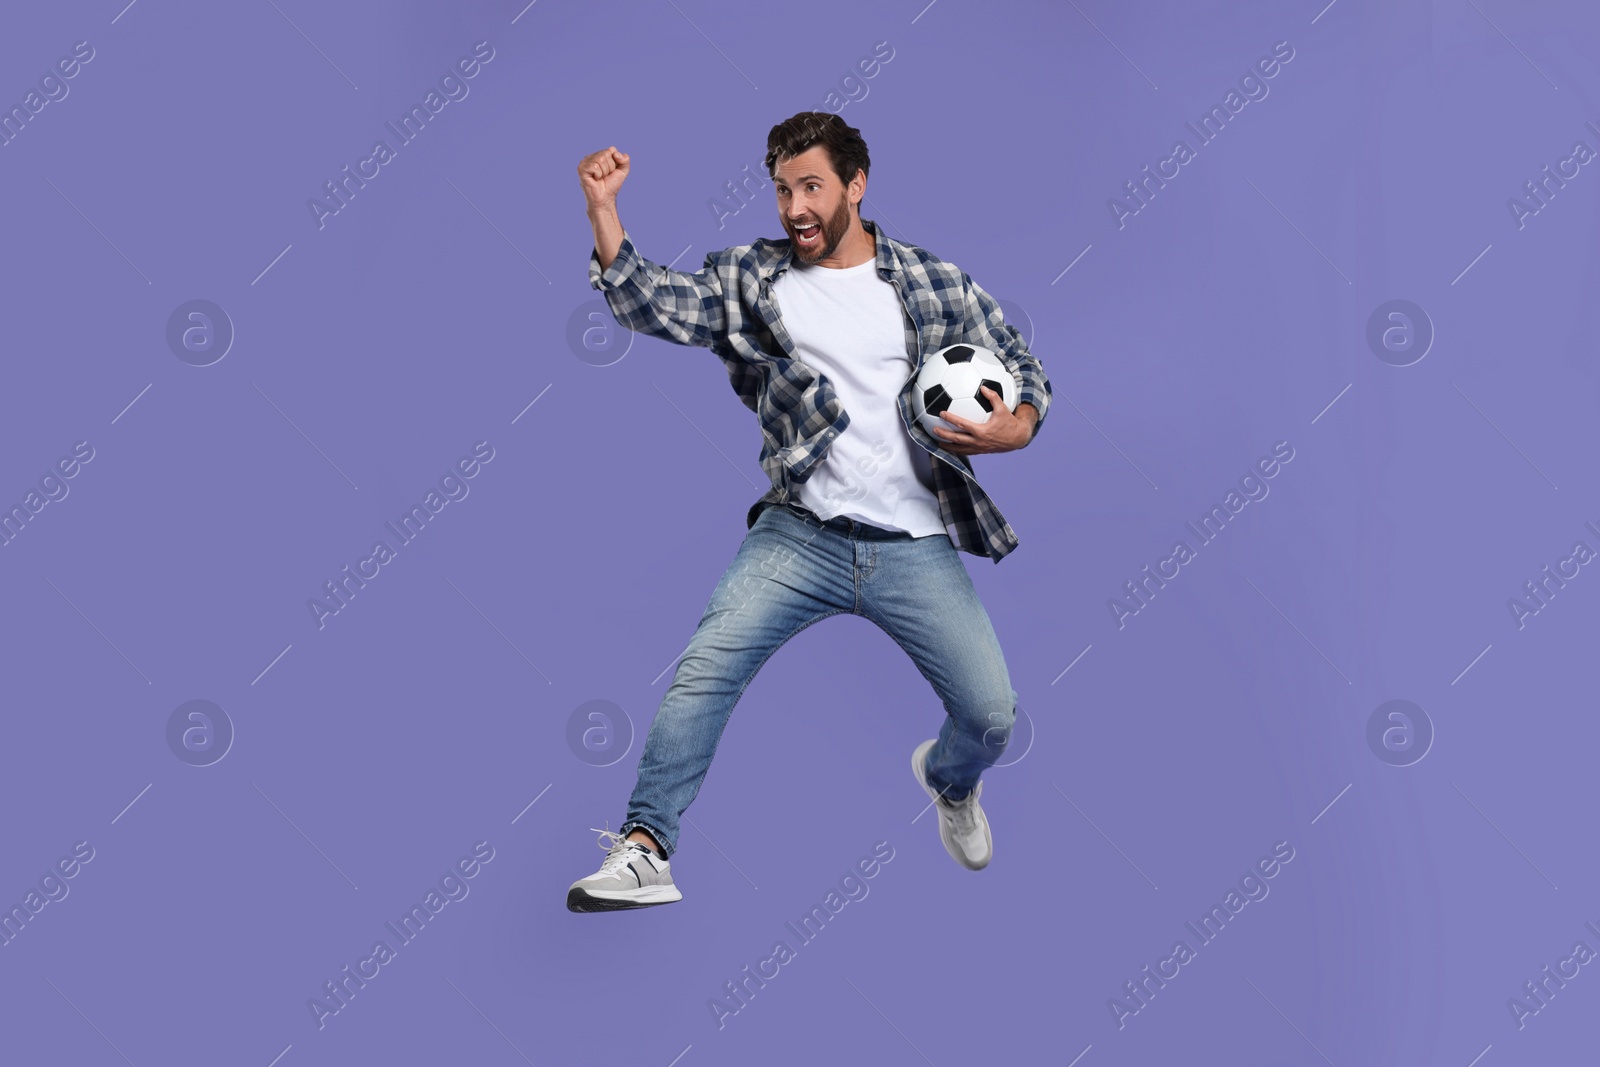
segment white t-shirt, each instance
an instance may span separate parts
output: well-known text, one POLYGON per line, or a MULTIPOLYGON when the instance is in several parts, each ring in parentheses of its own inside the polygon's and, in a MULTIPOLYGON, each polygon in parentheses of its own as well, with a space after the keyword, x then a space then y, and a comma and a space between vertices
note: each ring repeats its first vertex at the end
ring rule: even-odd
POLYGON ((900 417, 897 396, 914 368, 906 349, 903 306, 894 286, 877 275, 875 258, 853 267, 837 269, 794 262, 772 285, 782 320, 801 361, 828 379, 850 417, 850 425, 832 441, 827 453, 795 489, 796 500, 824 520, 841 516, 918 536, 947 533, 933 487, 932 456, 911 438, 900 417))

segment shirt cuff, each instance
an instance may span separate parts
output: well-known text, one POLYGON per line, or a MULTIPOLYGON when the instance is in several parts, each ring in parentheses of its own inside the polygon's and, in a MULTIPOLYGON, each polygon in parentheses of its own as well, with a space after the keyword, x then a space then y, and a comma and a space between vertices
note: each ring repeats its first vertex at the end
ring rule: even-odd
POLYGON ((609 290, 621 286, 637 269, 640 259, 628 233, 624 230, 622 241, 617 254, 610 265, 601 271, 598 249, 591 249, 588 270, 589 279, 592 289, 609 290))

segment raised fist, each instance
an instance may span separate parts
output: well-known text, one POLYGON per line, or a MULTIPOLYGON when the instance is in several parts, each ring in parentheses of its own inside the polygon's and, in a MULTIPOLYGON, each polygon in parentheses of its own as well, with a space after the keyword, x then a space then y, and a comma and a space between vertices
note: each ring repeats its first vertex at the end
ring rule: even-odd
POLYGON ((630 157, 611 146, 584 157, 578 166, 580 183, 590 210, 613 206, 618 192, 629 172, 630 157))

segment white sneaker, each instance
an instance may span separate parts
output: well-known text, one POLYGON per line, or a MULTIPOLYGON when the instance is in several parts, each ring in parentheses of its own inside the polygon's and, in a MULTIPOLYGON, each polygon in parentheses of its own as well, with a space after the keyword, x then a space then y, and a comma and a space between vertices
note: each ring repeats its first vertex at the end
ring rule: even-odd
POLYGON ((912 753, 912 768, 917 781, 933 801, 938 812, 940 837, 948 853, 967 869, 980 870, 987 866, 992 856, 992 840, 988 822, 979 802, 983 786, 982 780, 967 797, 953 802, 939 795, 926 780, 925 764, 928 753, 937 741, 937 737, 921 743, 912 753))
POLYGON ((607 830, 594 830, 600 836, 596 844, 609 850, 598 872, 573 883, 568 892, 567 907, 572 912, 610 911, 645 907, 679 901, 683 896, 673 882, 670 872, 670 861, 654 852, 640 842, 627 840, 623 835, 607 830))

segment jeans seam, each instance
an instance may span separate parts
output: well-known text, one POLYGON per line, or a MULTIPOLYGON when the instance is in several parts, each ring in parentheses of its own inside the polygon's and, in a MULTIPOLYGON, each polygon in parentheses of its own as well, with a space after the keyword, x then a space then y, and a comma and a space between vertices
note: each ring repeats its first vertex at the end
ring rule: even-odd
MULTIPOLYGON (((868 611, 862 613, 862 617, 871 622, 887 635, 913 660, 914 666, 917 666, 919 674, 922 674, 920 664, 917 664, 915 657, 911 655, 910 650, 900 646, 900 642, 894 636, 889 626, 886 624, 887 620, 879 616, 874 612, 868 611)), ((1015 714, 1020 702, 1020 696, 1013 685, 1010 687, 1012 695, 1012 713, 1015 714)), ((947 708, 943 708, 947 718, 954 720, 956 716, 947 708)), ((976 790, 977 785, 975 782, 966 795, 969 796, 976 790)), ((1002 647, 1000 653, 1003 663, 1004 657, 1004 652, 1002 647)), ((931 687, 931 679, 927 679, 924 674, 924 680, 928 682, 931 687)), ((979 780, 984 772, 980 771, 979 780)), ((934 747, 938 748, 937 739, 934 747)), ((932 755, 931 748, 928 756, 932 755)), ((997 755, 996 762, 1000 758, 997 755)), ((1009 734, 1007 740, 1009 745, 1009 734)), ((979 736, 986 736, 986 730, 985 734, 979 736)), ((979 602, 981 607, 981 599, 979 602)))
POLYGON ((849 547, 851 571, 855 597, 855 601, 852 611, 855 615, 864 617, 865 603, 862 587, 862 578, 859 565, 856 560, 856 554, 859 542, 850 537, 846 542, 849 547))
MULTIPOLYGON (((730 711, 737 706, 744 693, 767 661, 795 635, 812 625, 834 615, 845 613, 848 609, 840 608, 808 620, 799 625, 778 641, 749 674, 730 703, 730 711)), ((645 824, 640 824, 645 826, 667 851, 668 859, 676 850, 675 843, 669 844, 656 829, 645 824)), ((720 747, 722 738, 720 734, 707 760, 708 770, 720 747)), ((695 798, 691 798, 690 803, 699 796, 697 788, 695 798)))
MULTIPOLYGON (((733 699, 731 707, 736 707, 743 694, 767 661, 793 637, 806 628, 824 619, 847 611, 847 609, 840 608, 808 620, 792 630, 778 642, 774 646, 753 669, 733 699)), ((716 747, 720 747, 720 735, 716 747)), ((712 753, 713 759, 716 753, 715 747, 712 753)))

